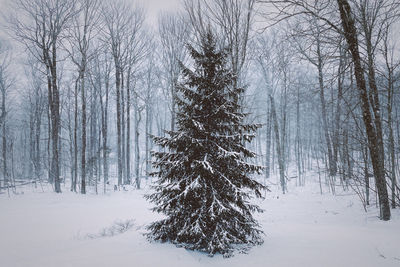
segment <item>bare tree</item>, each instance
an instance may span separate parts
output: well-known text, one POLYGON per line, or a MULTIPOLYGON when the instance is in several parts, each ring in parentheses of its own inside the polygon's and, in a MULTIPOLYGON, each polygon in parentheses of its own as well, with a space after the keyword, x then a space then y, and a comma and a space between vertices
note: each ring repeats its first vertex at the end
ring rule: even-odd
MULTIPOLYGON (((145 34, 144 23, 144 14, 142 10, 138 10, 130 25, 127 43, 126 64, 125 62, 126 68, 125 72, 126 74, 126 139, 125 145, 126 145, 125 153, 126 166, 125 164, 126 171, 125 184, 131 184, 131 172, 130 168, 131 160, 131 139, 130 114, 132 102, 131 99, 131 94, 136 94, 135 81, 138 70, 149 49, 149 37, 145 34)), ((139 152, 135 153, 135 157, 137 157, 139 152)), ((136 115, 137 110, 136 107, 134 110, 136 115)))
POLYGON ((237 77, 236 83, 240 83, 242 73, 246 62, 248 51, 248 45, 251 35, 252 26, 254 21, 254 16, 256 0, 207 0, 203 1, 195 0, 184 0, 184 6, 197 39, 207 32, 207 27, 214 27, 213 31, 217 32, 220 39, 221 47, 229 47, 229 54, 232 70, 237 77))
MULTIPOLYGON (((46 100, 45 95, 42 89, 43 85, 43 73, 40 72, 40 62, 33 58, 28 60, 26 68, 26 74, 29 79, 29 89, 28 96, 30 104, 30 162, 30 170, 32 165, 33 167, 36 180, 40 181, 41 177, 42 164, 41 161, 41 131, 42 117, 45 110, 46 103, 45 102, 46 100)), ((28 172, 32 174, 32 171, 28 172)))
POLYGON ((9 188, 10 177, 9 176, 9 171, 7 167, 8 156, 7 155, 7 131, 6 124, 7 112, 8 94, 13 82, 10 76, 9 69, 11 57, 10 56, 10 48, 4 44, 2 40, 0 40, 0 95, 1 99, 0 120, 0 126, 2 129, 2 152, 3 186, 5 188, 9 188))
POLYGON ((146 179, 148 178, 151 172, 151 151, 153 147, 152 138, 153 132, 153 128, 154 106, 156 101, 155 97, 160 85, 157 77, 160 73, 159 66, 156 62, 157 51, 154 41, 151 46, 150 53, 146 62, 144 75, 146 91, 144 95, 145 111, 145 169, 146 179))
POLYGON ((173 132, 175 128, 175 121, 176 105, 175 101, 176 95, 175 89, 178 77, 181 71, 179 63, 180 62, 184 63, 187 56, 184 48, 189 38, 189 34, 190 34, 188 25, 184 18, 181 14, 177 14, 161 13, 158 19, 158 30, 160 38, 162 50, 161 51, 165 72, 166 88, 166 93, 170 98, 171 124, 170 128, 173 132))
POLYGON ((379 107, 378 96, 375 95, 374 103, 369 103, 372 99, 368 98, 368 93, 364 75, 364 70, 361 61, 358 39, 353 14, 350 5, 347 0, 339 0, 337 1, 340 13, 344 35, 353 59, 355 76, 357 85, 359 91, 362 104, 363 118, 367 134, 371 159, 373 167, 376 184, 378 192, 381 220, 390 220, 391 215, 386 184, 384 166, 383 144, 381 123, 379 114, 375 114, 375 124, 372 117, 370 106, 372 104, 374 112, 379 112, 379 107))
MULTIPOLYGON (((348 50, 351 54, 354 66, 354 74, 361 104, 362 115, 368 142, 368 146, 371 160, 378 194, 380 211, 380 216, 382 220, 390 220, 391 215, 386 182, 384 163, 382 124, 381 119, 379 97, 377 90, 375 78, 375 67, 373 63, 373 58, 367 56, 367 69, 363 65, 360 49, 362 42, 359 41, 360 37, 368 44, 371 40, 368 34, 372 33, 371 28, 371 24, 367 23, 367 30, 363 29, 365 36, 360 36, 357 21, 363 21, 363 15, 356 12, 357 8, 352 7, 349 1, 345 0, 329 1, 320 1, 294 0, 276 1, 260 0, 259 2, 273 6, 273 12, 264 13, 264 15, 274 16, 275 23, 299 15, 305 15, 313 17, 319 20, 330 27, 334 32, 342 36, 346 41, 348 50), (368 75, 368 87, 364 75, 366 72, 368 75)), ((369 1, 361 1, 358 3, 369 3, 369 1)), ((384 9, 379 9, 378 13, 384 11, 384 9)), ((384 0, 373 3, 387 2, 384 0)), ((373 15, 370 22, 374 22, 373 15)), ((375 52, 371 50, 371 57, 375 52)), ((367 54, 369 49, 367 45, 367 54)))
POLYGON ((123 169, 125 162, 122 151, 123 141, 122 125, 124 122, 122 118, 122 98, 121 93, 123 89, 123 73, 126 68, 126 59, 130 43, 130 39, 131 27, 138 21, 143 21, 143 9, 137 8, 136 9, 131 6, 126 1, 120 0, 107 3, 103 6, 102 15, 105 24, 105 28, 104 32, 105 42, 109 47, 114 60, 115 72, 116 98, 117 122, 117 139, 118 185, 122 185, 123 179, 123 169))
MULTIPOLYGON (((331 57, 332 51, 329 46, 329 41, 324 38, 323 33, 324 29, 320 22, 314 17, 310 17, 302 28, 296 27, 292 37, 295 41, 297 51, 310 63, 317 69, 318 73, 319 96, 321 107, 322 123, 328 158, 328 163, 329 173, 331 176, 335 176, 337 172, 337 161, 334 155, 334 151, 332 137, 330 133, 329 126, 328 114, 326 96, 326 83, 324 75, 324 70, 327 66, 328 61, 331 57)), ((301 23, 296 24, 300 25, 301 23)))
POLYGON ((73 26, 70 30, 68 39, 70 47, 68 50, 71 59, 78 69, 78 79, 80 87, 81 97, 81 111, 82 115, 81 126, 82 130, 81 161, 81 193, 86 194, 86 138, 86 125, 87 121, 86 106, 86 91, 85 84, 88 62, 96 55, 95 50, 93 47, 93 39, 96 34, 96 28, 99 27, 99 0, 78 0, 77 8, 81 11, 73 19, 73 26))
POLYGON ((110 89, 110 85, 112 66, 112 59, 108 52, 109 51, 105 51, 99 50, 97 56, 93 59, 90 74, 90 79, 93 87, 97 93, 99 97, 101 114, 101 135, 102 139, 101 146, 103 165, 103 187, 104 193, 106 193, 107 185, 109 177, 109 162, 108 160, 110 148, 108 146, 108 131, 109 105, 110 89))
POLYGON ((10 28, 14 33, 18 40, 22 42, 25 46, 44 66, 46 70, 48 93, 48 100, 50 112, 51 129, 52 153, 50 176, 50 181, 54 182, 55 187, 55 192, 61 193, 60 180, 59 155, 60 107, 60 91, 58 86, 57 65, 58 62, 57 53, 62 35, 76 13, 76 0, 60 0, 56 1, 48 0, 16 0, 13 3, 14 12, 18 11, 18 15, 12 13, 8 18, 10 28))
POLYGON ((394 58, 394 46, 393 41, 390 37, 391 21, 387 21, 386 26, 384 29, 383 38, 382 51, 384 58, 385 63, 386 71, 384 75, 387 82, 386 91, 387 89, 387 103, 386 107, 387 111, 387 128, 389 132, 388 135, 389 143, 388 147, 390 158, 390 167, 389 171, 391 180, 391 202, 392 208, 396 208, 397 201, 400 203, 400 199, 398 195, 398 188, 396 176, 395 142, 394 133, 394 113, 393 111, 395 95, 394 97, 395 90, 394 88, 396 82, 399 78, 394 74, 400 65, 400 62, 396 62, 394 58))

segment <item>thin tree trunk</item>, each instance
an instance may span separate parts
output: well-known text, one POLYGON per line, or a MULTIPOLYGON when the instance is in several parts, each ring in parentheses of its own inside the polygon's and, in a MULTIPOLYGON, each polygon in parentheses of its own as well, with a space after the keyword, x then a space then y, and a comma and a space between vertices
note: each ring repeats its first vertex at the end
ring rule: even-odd
POLYGON ((120 87, 121 79, 120 68, 117 63, 116 66, 116 73, 115 77, 116 81, 116 95, 117 115, 117 142, 118 172, 118 186, 122 185, 122 165, 121 136, 121 96, 120 87))
POLYGON ((171 103, 171 127, 170 125, 171 131, 173 131, 175 130, 175 123, 176 109, 175 92, 175 84, 176 82, 174 77, 171 86, 171 98, 172 96, 171 103))
POLYGON ((126 131, 126 184, 130 184, 131 183, 130 178, 131 178, 130 167, 130 107, 131 103, 130 96, 130 88, 131 70, 132 69, 128 68, 127 83, 126 88, 127 86, 126 105, 126 118, 127 122, 126 131))
POLYGON ((370 187, 369 178, 368 161, 368 148, 366 145, 364 150, 363 148, 363 152, 364 168, 365 188, 366 200, 366 205, 370 205, 370 187))
POLYGON ((102 132, 102 137, 103 165, 103 170, 104 180, 103 178, 104 193, 106 193, 106 186, 108 182, 108 150, 107 146, 108 124, 108 111, 109 89, 109 85, 108 76, 107 74, 105 85, 105 103, 103 103, 103 99, 100 93, 100 102, 102 113, 101 111, 102 118, 101 116, 102 124, 101 128, 102 132))
POLYGON ((394 88, 393 73, 393 69, 390 62, 388 52, 389 54, 387 43, 387 37, 385 38, 384 51, 385 61, 388 74, 387 80, 388 84, 387 89, 387 112, 388 116, 387 123, 389 134, 389 142, 390 164, 391 190, 391 204, 393 209, 396 208, 396 192, 397 184, 395 164, 395 147, 393 127, 393 114, 394 88))
MULTIPOLYGON (((3 169, 3 173, 4 185, 8 187, 9 187, 9 181, 7 165, 7 146, 6 127, 6 122, 5 117, 2 124, 2 149, 3 169)), ((5 88, 2 88, 2 114, 6 114, 6 97, 5 88)))
POLYGON ((141 118, 141 111, 139 107, 138 106, 138 100, 136 95, 135 97, 135 119, 134 117, 135 125, 135 133, 134 137, 135 147, 135 173, 136 185, 137 189, 140 189, 140 157, 139 138, 139 125, 141 118))
POLYGON ((320 88, 319 93, 321 105, 321 112, 324 131, 324 135, 326 143, 328 155, 328 160, 329 172, 330 176, 335 176, 337 171, 336 162, 334 162, 334 160, 332 150, 332 146, 330 137, 329 133, 327 116, 325 96, 324 89, 323 68, 322 57, 320 49, 320 41, 318 37, 317 39, 317 45, 318 65, 317 63, 318 70, 319 90, 320 88))
POLYGON ((279 128, 274 101, 273 97, 270 94, 271 109, 272 117, 274 125, 275 137, 276 148, 278 156, 278 161, 280 177, 280 181, 282 189, 283 194, 285 194, 286 190, 286 184, 284 172, 285 168, 284 163, 284 161, 281 149, 279 132, 279 128))
POLYGON ((127 184, 126 169, 126 152, 125 147, 126 133, 125 106, 125 94, 124 89, 125 91, 124 77, 124 73, 122 70, 121 75, 121 124, 122 130, 121 128, 122 133, 121 140, 122 158, 121 162, 122 166, 122 170, 123 184, 127 184))
POLYGON ((150 171, 150 137, 151 133, 150 128, 151 118, 150 120, 151 112, 151 108, 150 104, 146 103, 146 115, 145 126, 146 130, 145 135, 146 135, 145 140, 146 140, 145 145, 145 161, 146 167, 145 165, 146 171, 146 179, 148 179, 150 171))
POLYGON ((78 88, 79 78, 78 78, 75 83, 75 90, 74 101, 75 99, 74 108, 74 157, 73 163, 74 167, 74 177, 71 190, 74 192, 77 192, 76 185, 77 185, 78 171, 78 142, 77 138, 78 118, 78 88))
POLYGON ((333 163, 335 167, 337 172, 338 153, 339 145, 339 141, 340 123, 341 109, 341 105, 343 86, 343 82, 344 76, 343 71, 343 58, 345 55, 342 51, 342 45, 340 42, 339 46, 340 54, 338 70, 338 86, 337 99, 335 117, 335 123, 333 141, 332 139, 333 147, 333 163))
POLYGON ((68 87, 68 114, 67 112, 68 118, 68 122, 69 142, 69 149, 71 160, 70 164, 70 168, 71 184, 70 191, 73 191, 74 177, 74 170, 75 168, 73 159, 74 157, 74 150, 73 141, 74 143, 73 136, 72 122, 71 115, 71 89, 72 88, 68 87))
POLYGON ((266 134, 266 146, 265 165, 265 178, 268 179, 269 179, 271 170, 271 147, 272 131, 271 114, 270 107, 268 107, 267 114, 266 134))
POLYGON ((85 194, 86 192, 86 125, 87 121, 86 114, 86 103, 84 78, 84 74, 83 71, 80 75, 81 85, 81 92, 82 104, 81 102, 82 108, 82 130, 82 138, 81 157, 81 194, 85 194))
POLYGON ((297 167, 298 177, 298 185, 302 187, 302 178, 301 159, 301 146, 300 127, 300 93, 299 86, 297 86, 297 92, 296 111, 296 135, 295 150, 297 167))

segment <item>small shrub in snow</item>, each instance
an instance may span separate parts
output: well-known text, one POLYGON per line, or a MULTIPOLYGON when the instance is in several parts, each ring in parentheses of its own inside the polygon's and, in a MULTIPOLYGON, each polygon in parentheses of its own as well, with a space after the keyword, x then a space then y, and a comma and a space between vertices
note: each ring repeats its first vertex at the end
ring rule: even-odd
POLYGON ((94 234, 88 234, 85 236, 89 239, 92 239, 104 237, 111 237, 125 232, 132 228, 134 225, 134 220, 127 220, 125 221, 117 221, 115 222, 109 227, 101 229, 98 233, 94 234))

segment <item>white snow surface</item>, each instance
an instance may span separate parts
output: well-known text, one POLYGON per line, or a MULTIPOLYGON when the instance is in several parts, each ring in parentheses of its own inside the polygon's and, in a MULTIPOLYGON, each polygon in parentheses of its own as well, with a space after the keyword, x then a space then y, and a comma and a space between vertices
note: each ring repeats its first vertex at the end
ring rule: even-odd
POLYGON ((350 191, 343 191, 337 196, 332 196, 328 191, 321 195, 318 184, 310 182, 304 187, 289 186, 290 193, 282 195, 276 187, 266 194, 265 200, 256 201, 266 212, 256 215, 265 233, 264 244, 253 248, 246 254, 236 253, 234 257, 224 259, 220 254, 210 258, 204 253, 191 251, 166 243, 149 243, 143 234, 146 232, 145 225, 162 217, 149 211, 152 205, 143 198, 148 189, 111 192, 105 195, 91 193, 84 195, 69 192, 66 187, 61 195, 54 193, 49 189, 42 190, 31 186, 24 187, 23 194, 0 195, 0 266, 8 267, 103 266, 142 266, 169 267, 224 266, 228 267, 243 266, 305 266, 310 267, 349 266, 400 266, 400 210, 393 211, 392 220, 387 222, 379 221, 374 204, 366 214, 356 195, 350 191), (133 227, 122 233, 111 236, 101 236, 102 229, 110 228, 118 221, 124 221, 133 220, 133 227), (89 235, 96 236, 88 239, 89 235))

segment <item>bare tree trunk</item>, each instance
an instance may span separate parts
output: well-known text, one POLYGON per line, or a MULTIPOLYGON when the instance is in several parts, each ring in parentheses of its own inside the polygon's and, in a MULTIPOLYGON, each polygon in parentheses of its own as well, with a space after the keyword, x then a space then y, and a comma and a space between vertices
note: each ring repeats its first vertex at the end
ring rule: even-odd
POLYGON ((283 194, 285 194, 286 190, 286 183, 284 171, 285 171, 284 161, 280 143, 279 127, 277 118, 276 113, 275 104, 272 95, 270 95, 271 108, 271 112, 272 118, 274 124, 275 138, 276 148, 278 156, 278 161, 280 177, 280 181, 283 194))
POLYGON ((50 103, 48 100, 46 110, 47 108, 47 165, 48 177, 48 181, 51 183, 53 183, 51 173, 51 167, 50 169, 51 163, 51 122, 50 107, 50 103))
POLYGON ((51 78, 51 86, 50 90, 51 100, 50 104, 52 128, 52 154, 51 171, 52 179, 54 182, 55 193, 61 193, 60 180, 59 155, 59 140, 60 118, 60 98, 57 83, 57 71, 56 64, 57 60, 56 55, 56 45, 57 44, 53 43, 52 48, 52 64, 50 68, 51 78))
POLYGON ((129 184, 131 183, 130 162, 130 130, 130 107, 131 103, 130 96, 131 70, 129 66, 128 70, 127 79, 127 83, 126 88, 127 86, 126 106, 126 118, 127 122, 126 131, 126 180, 125 184, 129 184))
POLYGON ((86 194, 86 125, 87 121, 86 112, 86 107, 85 86, 85 79, 83 70, 80 74, 81 86, 81 98, 82 104, 81 102, 82 108, 82 122, 81 126, 82 136, 81 157, 81 194, 86 194))
POLYGON ((332 146, 330 137, 329 133, 327 116, 326 105, 324 90, 323 69, 322 57, 320 49, 320 41, 318 37, 317 39, 317 45, 318 65, 317 63, 318 70, 319 90, 320 88, 319 93, 321 104, 322 118, 324 134, 328 152, 328 158, 329 172, 330 176, 335 176, 337 171, 336 162, 335 164, 334 159, 332 151, 332 146))
POLYGON ((140 155, 139 138, 139 134, 140 134, 139 130, 139 126, 141 119, 141 109, 138 102, 137 96, 135 96, 135 119, 134 117, 135 125, 135 133, 134 137, 135 147, 135 177, 136 185, 137 189, 140 189, 140 155))
POLYGON ((127 180, 126 173, 126 152, 125 147, 126 133, 126 129, 125 124, 126 126, 125 113, 125 96, 124 89, 125 91, 124 77, 124 73, 125 72, 121 71, 121 95, 120 93, 121 99, 121 129, 122 133, 121 138, 121 153, 122 157, 121 161, 122 167, 122 175, 123 179, 122 183, 126 185, 127 180))
POLYGON ((97 150, 98 152, 97 143, 98 139, 97 138, 97 113, 98 111, 96 103, 97 99, 97 93, 95 89, 92 85, 91 90, 91 96, 90 100, 91 104, 90 109, 90 156, 89 161, 90 173, 89 171, 90 176, 89 176, 92 181, 95 181, 95 191, 97 195, 97 189, 97 182, 98 177, 97 166, 97 150))
POLYGON ((104 180, 103 178, 104 193, 106 193, 106 186, 108 182, 109 167, 108 166, 108 149, 107 145, 108 125, 108 112, 109 90, 109 77, 108 72, 106 76, 105 87, 105 103, 103 103, 103 99, 101 94, 100 94, 101 116, 102 124, 101 128, 102 134, 102 140, 103 162, 103 170, 104 180))
MULTIPOLYGON (((36 139, 35 143, 36 147, 35 150, 36 154, 35 159, 35 169, 36 179, 40 179, 41 167, 40 151, 40 147, 41 127, 41 119, 42 111, 38 111, 36 117, 36 124, 35 139, 36 139)), ((42 110, 41 103, 38 103, 37 108, 42 110)))
POLYGON ((74 158, 73 162, 74 168, 74 179, 73 179, 71 191, 76 192, 77 192, 76 185, 77 185, 78 171, 78 142, 77 138, 78 118, 78 89, 79 77, 75 82, 74 109, 74 158))
MULTIPOLYGON (((9 187, 9 179, 7 165, 7 146, 6 127, 6 121, 4 116, 2 127, 2 149, 3 169, 3 173, 4 185, 8 187, 7 188, 9 187)), ((2 88, 1 92, 2 94, 2 113, 5 117, 6 112, 6 95, 5 88, 2 88)))
POLYGON ((150 135, 152 134, 151 123, 152 125, 152 118, 151 120, 152 114, 152 108, 150 104, 148 103, 146 103, 146 113, 145 126, 146 130, 145 135, 146 135, 145 140, 146 140, 145 145, 145 161, 146 167, 145 165, 146 171, 146 178, 147 180, 151 171, 151 163, 150 154, 151 146, 150 141, 151 143, 151 139, 150 135))
MULTIPOLYGON (((32 101, 30 102, 31 106, 29 112, 29 151, 28 170, 28 175, 34 173, 35 152, 34 130, 34 126, 35 122, 34 119, 35 117, 33 109, 34 109, 32 101)), ((27 147, 26 145, 22 144, 22 147, 27 147)), ((1 186, 1 181, 0 183, 0 188, 1 186)), ((1 75, 0 78, 1 80, 1 75)), ((26 143, 26 138, 25 141, 26 143)))
POLYGON ((269 179, 271 170, 271 146, 272 132, 271 113, 270 107, 268 107, 267 115, 266 134, 266 146, 265 165, 265 178, 268 179, 269 179))
POLYGON ((365 183, 366 205, 370 205, 370 188, 369 177, 368 162, 369 162, 368 155, 368 148, 366 145, 364 150, 363 148, 363 152, 362 150, 364 165, 364 175, 365 183))
POLYGON ((300 186, 304 185, 302 183, 302 177, 301 158, 301 145, 300 126, 300 93, 299 86, 297 86, 297 92, 296 111, 296 133, 295 150, 297 167, 298 179, 298 185, 300 186))
POLYGON ((71 112, 71 88, 69 85, 68 90, 68 110, 67 114, 68 118, 68 122, 69 142, 69 150, 71 159, 70 166, 71 185, 70 189, 71 193, 73 190, 73 186, 75 178, 74 177, 74 170, 76 167, 74 164, 74 149, 73 142, 74 144, 73 133, 72 125, 71 112))
POLYGON ((287 78, 288 80, 287 73, 287 65, 284 66, 283 75, 283 91, 281 97, 281 127, 281 140, 280 138, 281 150, 282 158, 283 162, 284 172, 286 172, 286 164, 285 164, 287 157, 288 153, 286 153, 287 141, 287 89, 288 83, 287 78))
MULTIPOLYGON (((385 177, 383 153, 381 148, 382 140, 382 130, 378 123, 374 128, 370 108, 370 104, 366 84, 364 77, 364 71, 361 63, 360 52, 359 54, 357 33, 354 20, 352 16, 351 8, 347 0, 337 0, 341 17, 342 26, 343 28, 345 37, 354 62, 354 70, 358 89, 360 96, 361 102, 362 113, 367 135, 370 154, 379 199, 380 213, 381 220, 390 220, 391 214, 385 177)), ((375 116, 375 121, 378 119, 375 116)))
POLYGON ((393 111, 392 113, 393 105, 393 92, 394 94, 393 77, 392 69, 390 66, 386 56, 386 62, 388 73, 387 104, 387 110, 388 116, 387 123, 389 134, 389 143, 390 165, 391 187, 391 202, 392 208, 396 208, 396 189, 397 185, 395 165, 395 146, 393 128, 393 111))
POLYGON ((337 99, 335 117, 335 126, 333 132, 334 136, 332 141, 333 147, 333 163, 335 168, 335 172, 337 173, 338 151, 340 145, 339 142, 340 123, 341 109, 341 103, 343 91, 344 69, 344 62, 343 58, 345 55, 345 53, 343 53, 342 43, 340 41, 339 46, 340 56, 339 60, 338 73, 338 84, 337 99))
POLYGON ((174 77, 173 82, 171 85, 171 124, 170 128, 172 132, 173 131, 175 130, 175 126, 176 122, 175 121, 176 113, 176 109, 175 92, 175 79, 174 77))
MULTIPOLYGON (((116 64, 116 72, 115 76, 116 82, 116 90, 117 120, 117 142, 118 172, 118 186, 122 185, 122 165, 121 136, 121 102, 121 96, 120 88, 121 78, 120 69, 118 64, 116 64)), ((117 60, 119 59, 114 59, 117 60)))

